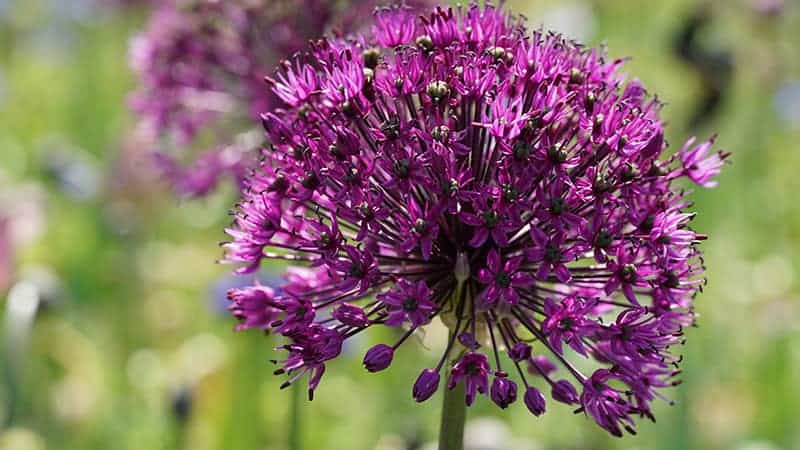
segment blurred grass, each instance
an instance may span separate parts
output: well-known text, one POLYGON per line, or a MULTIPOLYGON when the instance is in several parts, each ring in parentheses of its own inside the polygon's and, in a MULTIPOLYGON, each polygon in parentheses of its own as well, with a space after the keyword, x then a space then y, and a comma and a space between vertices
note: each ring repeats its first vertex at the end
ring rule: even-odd
MULTIPOLYGON (((228 268, 214 265, 232 197, 230 190, 200 201, 178 202, 152 182, 133 189, 116 182, 141 168, 141 149, 125 147, 132 123, 125 107, 125 96, 134 84, 125 62, 129 36, 144 21, 142 11, 100 12, 84 21, 52 16, 43 0, 15 3, 0 16, 0 162, 2 190, 12 191, 23 183, 43 186, 46 230, 34 243, 18 250, 20 273, 39 266, 57 275, 61 283, 60 300, 44 307, 36 321, 25 364, 21 403, 10 428, 0 429, 0 448, 97 449, 285 449, 290 392, 277 390, 280 381, 271 375, 272 341, 255 333, 231 333, 233 320, 220 311, 217 284, 228 268), (54 150, 66 150, 80 156, 104 176, 99 194, 81 201, 64 192, 46 168, 54 150), (176 391, 190 390, 193 410, 185 423, 171 413, 176 391)), ((708 449, 763 450, 800 448, 800 419, 798 289, 800 235, 798 126, 779 121, 772 104, 778 85, 800 77, 797 49, 800 39, 797 7, 771 24, 738 1, 715 3, 716 20, 703 40, 734 51, 736 66, 732 87, 715 119, 703 130, 687 130, 685 123, 701 88, 694 70, 675 58, 669 47, 674 32, 699 3, 686 0, 647 2, 611 0, 593 2, 594 26, 588 44, 607 42, 612 56, 632 56, 626 69, 670 103, 665 110, 673 147, 690 133, 720 133, 719 146, 736 152, 717 189, 696 193, 697 229, 712 236, 705 246, 710 284, 698 301, 701 327, 687 331, 683 384, 668 394, 677 404, 657 406, 658 424, 641 423, 639 436, 614 441, 568 408, 553 404, 544 418, 532 418, 520 403, 502 413, 481 399, 469 417, 497 416, 530 448, 565 449, 708 449)), ((391 338, 374 332, 346 349, 346 357, 332 363, 314 402, 303 406, 305 449, 368 449, 387 433, 427 442, 435 438, 440 395, 421 406, 412 401, 409 389, 419 370, 432 363, 445 331, 433 329, 423 344, 402 347, 390 372, 367 375, 359 361, 368 345, 391 338)), ((557 2, 509 1, 537 24, 538 13, 557 2)), ((0 419, 9 408, 0 406, 0 419)))

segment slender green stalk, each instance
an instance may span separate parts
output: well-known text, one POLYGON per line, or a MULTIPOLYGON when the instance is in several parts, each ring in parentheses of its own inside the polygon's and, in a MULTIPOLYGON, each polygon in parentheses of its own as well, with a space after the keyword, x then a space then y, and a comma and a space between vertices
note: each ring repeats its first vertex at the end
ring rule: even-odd
MULTIPOLYGON (((444 388, 443 402, 441 413, 439 443, 438 450, 463 450, 464 429, 466 417, 465 388, 463 383, 459 383, 452 389, 444 388)), ((451 329, 448 341, 452 343, 458 331, 466 302, 462 297, 465 282, 469 277, 470 271, 468 261, 464 253, 458 253, 454 274, 457 281, 456 288, 451 301, 455 309, 458 319, 455 329, 451 329)), ((449 368, 457 357, 447 363, 449 368)), ((450 370, 445 378, 447 380, 450 370)))
POLYGON ((464 384, 460 383, 451 390, 445 388, 444 392, 440 426, 439 444, 438 450, 463 450, 463 442, 464 428, 466 417, 466 410, 464 384))
POLYGON ((303 395, 304 389, 300 383, 296 383, 290 388, 291 394, 289 425, 289 432, 288 441, 290 450, 301 450, 302 446, 301 434, 302 432, 302 419, 300 411, 301 405, 303 402, 303 395))

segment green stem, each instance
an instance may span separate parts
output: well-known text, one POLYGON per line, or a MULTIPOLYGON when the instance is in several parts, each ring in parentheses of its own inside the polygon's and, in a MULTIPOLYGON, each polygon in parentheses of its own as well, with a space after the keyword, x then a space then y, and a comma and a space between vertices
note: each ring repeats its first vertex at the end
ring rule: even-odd
POLYGON ((290 414, 289 423, 289 435, 288 440, 290 450, 301 450, 302 446, 301 440, 302 424, 300 409, 303 402, 303 396, 304 390, 300 383, 296 383, 290 388, 291 392, 290 414))
MULTIPOLYGON (((464 383, 459 383, 452 389, 444 389, 443 401, 440 421, 439 450, 463 450, 464 431, 466 416, 465 389, 464 383)), ((459 319, 454 330, 450 330, 448 342, 453 342, 461 321, 464 305, 462 295, 465 282, 469 277, 470 272, 468 260, 463 252, 458 252, 454 274, 457 282, 455 291, 451 300, 459 319)), ((448 363, 449 367, 458 358, 454 358, 448 363)), ((445 381, 449 376, 449 369, 446 378, 445 381)))
POLYGON ((463 444, 464 428, 466 417, 466 409, 464 383, 459 383, 452 389, 444 389, 443 403, 441 416, 439 442, 438 450, 463 450, 463 444))

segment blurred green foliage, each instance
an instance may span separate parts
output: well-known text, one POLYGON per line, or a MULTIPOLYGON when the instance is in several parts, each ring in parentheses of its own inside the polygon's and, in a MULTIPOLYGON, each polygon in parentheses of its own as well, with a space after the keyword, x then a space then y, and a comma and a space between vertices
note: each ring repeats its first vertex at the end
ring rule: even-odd
MULTIPOLYGON (((45 298, 27 341, 5 341, 4 378, 16 383, 0 395, 0 449, 286 449, 291 392, 277 390, 280 380, 272 376, 273 341, 256 333, 232 333, 234 321, 225 314, 223 295, 228 268, 214 264, 234 196, 231 188, 204 200, 178 201, 147 174, 145 151, 136 143, 125 101, 134 82, 126 66, 127 42, 146 17, 143 9, 90 9, 73 18, 44 0, 0 2, 0 207, 19 212, 21 202, 32 202, 43 220, 43 232, 17 249, 17 280, 55 278, 55 293, 45 298), (54 155, 66 155, 100 175, 95 193, 78 197, 65 188, 52 164, 54 155)), ((683 384, 668 394, 676 404, 657 407, 658 424, 641 423, 638 436, 613 440, 586 419, 557 404, 542 418, 531 417, 520 403, 502 413, 483 399, 469 413, 472 419, 490 415, 508 424, 521 449, 682 449, 787 450, 800 448, 800 327, 798 318, 800 222, 797 194, 800 190, 800 123, 783 122, 775 111, 775 96, 783 84, 800 79, 800 12, 794 3, 777 19, 759 15, 743 0, 710 3, 714 19, 701 37, 708 46, 731 49, 735 64, 732 85, 714 119, 702 130, 687 130, 686 120, 703 88, 694 69, 677 59, 670 47, 675 31, 701 4, 689 0, 564 2, 509 1, 536 26, 556 3, 581 5, 591 13, 589 44, 607 43, 612 57, 631 56, 627 69, 668 102, 665 112, 673 147, 689 134, 720 132, 719 146, 735 152, 718 188, 696 193, 697 229, 711 237, 704 247, 710 284, 698 301, 701 327, 687 331, 683 384)), ((415 405, 409 392, 419 370, 433 362, 445 331, 433 329, 417 346, 404 346, 390 371, 367 375, 359 361, 368 345, 391 337, 372 334, 346 350, 346 356, 332 363, 314 402, 302 404, 304 449, 393 449, 394 437, 423 443, 434 440, 441 392, 427 404, 415 405)))

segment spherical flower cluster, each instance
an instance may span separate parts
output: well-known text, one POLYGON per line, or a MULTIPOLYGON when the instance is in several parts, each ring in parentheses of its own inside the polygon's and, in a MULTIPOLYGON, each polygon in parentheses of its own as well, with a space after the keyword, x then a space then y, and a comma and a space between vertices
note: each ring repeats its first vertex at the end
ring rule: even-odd
POLYGON ((450 337, 437 365, 423 369, 411 392, 421 403, 438 391, 443 373, 447 390, 463 383, 469 405, 482 393, 503 409, 520 398, 535 416, 546 411, 545 389, 554 401, 573 405, 615 436, 633 430, 635 416, 652 418, 651 404, 660 389, 674 384, 680 358, 671 352, 683 341, 683 328, 693 323, 692 298, 704 283, 701 255, 695 245, 705 238, 691 230, 686 192, 675 185, 681 178, 709 187, 727 155, 710 152, 711 142, 689 143, 676 154, 667 155, 658 101, 649 98, 639 81, 628 81, 618 72, 623 62, 550 33, 526 31, 523 22, 497 8, 473 6, 457 10, 439 8, 420 18, 401 8, 377 9, 371 36, 321 40, 283 69, 270 84, 284 106, 262 116, 270 145, 259 168, 251 175, 226 245, 226 262, 239 264, 238 273, 255 272, 263 260, 282 260, 303 265, 290 268, 280 295, 260 286, 230 291, 231 308, 244 327, 266 329, 286 337, 279 373, 289 374, 288 386, 308 373, 310 395, 317 388, 328 361, 339 355, 344 341, 375 325, 401 328, 397 342, 375 346, 366 353, 363 364, 370 373, 386 369, 407 339, 436 318, 450 329, 450 337))
POLYGON ((157 137, 156 164, 178 193, 189 196, 203 195, 214 189, 222 175, 232 175, 239 180, 255 160, 255 150, 260 145, 237 139, 238 134, 252 130, 253 117, 278 105, 277 97, 264 87, 263 79, 282 58, 290 56, 323 30, 334 28, 347 31, 353 29, 362 17, 368 17, 375 1, 295 0, 161 0, 150 18, 145 30, 132 41, 131 64, 141 85, 131 98, 132 109, 140 116, 141 125, 157 137))

